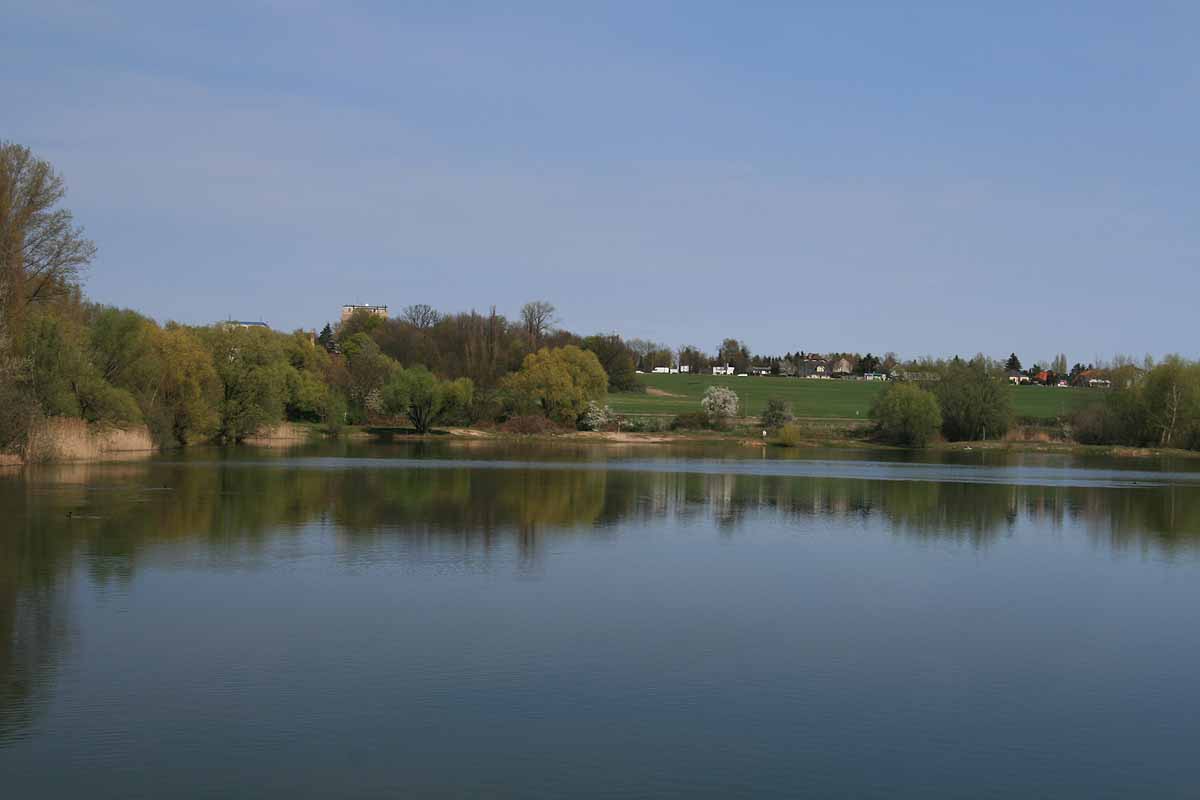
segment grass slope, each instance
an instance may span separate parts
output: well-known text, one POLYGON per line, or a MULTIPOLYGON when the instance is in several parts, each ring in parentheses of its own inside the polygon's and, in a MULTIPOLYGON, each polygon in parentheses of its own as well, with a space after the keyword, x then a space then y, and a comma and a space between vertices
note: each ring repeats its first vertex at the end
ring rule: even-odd
MULTIPOLYGON (((671 395, 621 393, 610 395, 609 404, 617 413, 670 415, 700 410, 699 402, 705 390, 712 385, 725 385, 735 390, 741 399, 745 416, 755 416, 762 412, 768 398, 779 397, 792 404, 793 412, 800 417, 866 419, 873 400, 886 387, 883 382, 757 377, 736 377, 701 375, 647 375, 638 376, 648 388, 671 395)), ((1052 420, 1099 398, 1097 390, 1032 386, 1012 386, 1013 406, 1018 417, 1052 420)))

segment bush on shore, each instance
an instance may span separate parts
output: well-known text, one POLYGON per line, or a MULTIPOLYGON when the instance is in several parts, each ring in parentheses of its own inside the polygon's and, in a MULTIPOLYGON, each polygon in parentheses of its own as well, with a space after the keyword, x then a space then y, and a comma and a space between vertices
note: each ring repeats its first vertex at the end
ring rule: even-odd
POLYGON ((943 421, 937 398, 930 392, 910 383, 892 383, 876 400, 869 413, 875 422, 875 435, 883 441, 911 447, 923 447, 931 441, 942 426, 943 421))
POLYGON ((943 435, 950 441, 976 441, 991 438, 1002 438, 1010 426, 1012 418, 1010 394, 1002 378, 994 374, 981 358, 967 362, 956 360, 948 366, 934 389, 941 414, 943 435))
POLYGON ((796 447, 801 445, 805 439, 805 431, 801 426, 794 423, 790 423, 781 427, 777 432, 774 441, 778 445, 786 447, 796 447))
POLYGON ((760 420, 763 428, 770 430, 778 429, 791 422, 794 418, 791 404, 780 398, 774 397, 768 399, 760 420))
POLYGON ((685 412, 675 417, 671 422, 669 426, 671 430, 706 430, 712 427, 708 414, 704 412, 685 412))

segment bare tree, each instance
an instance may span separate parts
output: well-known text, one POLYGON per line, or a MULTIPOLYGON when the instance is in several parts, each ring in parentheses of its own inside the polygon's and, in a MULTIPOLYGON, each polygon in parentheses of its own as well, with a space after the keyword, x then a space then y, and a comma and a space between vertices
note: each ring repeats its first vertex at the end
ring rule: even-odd
POLYGON ((556 310, 553 305, 545 301, 532 301, 525 304, 521 310, 521 319, 531 347, 535 350, 539 348, 544 337, 558 320, 555 315, 556 310))
POLYGON ((499 356, 501 340, 505 326, 503 318, 497 315, 495 306, 491 306, 489 315, 485 317, 474 311, 453 317, 459 330, 462 342, 463 354, 462 372, 473 381, 477 387, 486 392, 492 389, 503 370, 499 356))
POLYGON ((25 307, 34 303, 45 302, 70 291, 76 286, 80 273, 93 259, 96 249, 94 243, 84 237, 82 229, 75 225, 70 211, 56 207, 67 191, 63 180, 47 161, 36 158, 27 147, 0 141, 0 281, 12 289, 5 313, 10 314, 11 335, 19 336, 19 323, 25 307))
POLYGON ((414 304, 402 309, 401 318, 415 327, 422 330, 427 330, 434 327, 441 321, 442 317, 440 313, 432 307, 426 304, 414 304))

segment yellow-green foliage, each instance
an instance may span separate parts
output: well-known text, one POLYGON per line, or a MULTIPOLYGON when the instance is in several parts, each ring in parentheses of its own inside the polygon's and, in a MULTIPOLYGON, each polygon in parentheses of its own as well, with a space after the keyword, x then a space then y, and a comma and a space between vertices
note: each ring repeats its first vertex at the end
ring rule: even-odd
POLYGON ((507 377, 503 385, 510 409, 517 414, 542 413, 551 419, 562 424, 573 425, 591 401, 602 402, 607 394, 608 377, 595 355, 572 345, 559 348, 544 348, 526 357, 520 371, 507 377))
POLYGON ((775 437, 774 442, 779 445, 786 447, 796 447, 802 444, 804 440, 804 430, 798 425, 793 423, 785 425, 778 430, 775 437))
POLYGON ((220 425, 218 409, 222 387, 211 357, 200 338, 190 329, 173 323, 158 331, 154 337, 154 350, 161 369, 152 394, 146 401, 145 413, 152 432, 160 444, 185 444, 206 439, 214 434, 220 425))

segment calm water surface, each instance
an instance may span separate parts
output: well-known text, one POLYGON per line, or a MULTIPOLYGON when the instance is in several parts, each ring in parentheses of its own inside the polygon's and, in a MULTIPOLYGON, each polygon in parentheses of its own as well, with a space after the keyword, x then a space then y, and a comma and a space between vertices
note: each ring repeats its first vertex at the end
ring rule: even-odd
POLYGON ((841 452, 769 453, 747 448, 526 447, 451 443, 305 447, 291 452, 198 450, 144 461, 0 471, 0 795, 7 798, 262 797, 1198 797, 1200 786, 1200 473, 1194 464, 966 454, 939 458, 841 452))

